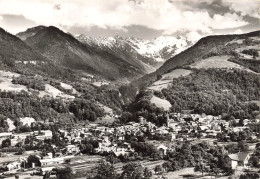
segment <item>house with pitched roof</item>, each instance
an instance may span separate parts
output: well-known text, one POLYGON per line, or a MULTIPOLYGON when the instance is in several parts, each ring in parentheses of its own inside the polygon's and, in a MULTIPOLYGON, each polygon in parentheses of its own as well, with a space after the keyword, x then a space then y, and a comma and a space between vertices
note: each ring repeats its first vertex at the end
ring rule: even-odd
POLYGON ((238 152, 240 153, 230 154, 228 156, 230 163, 231 166, 233 170, 234 169, 238 166, 247 167, 249 158, 250 158, 250 154, 247 152, 238 152))

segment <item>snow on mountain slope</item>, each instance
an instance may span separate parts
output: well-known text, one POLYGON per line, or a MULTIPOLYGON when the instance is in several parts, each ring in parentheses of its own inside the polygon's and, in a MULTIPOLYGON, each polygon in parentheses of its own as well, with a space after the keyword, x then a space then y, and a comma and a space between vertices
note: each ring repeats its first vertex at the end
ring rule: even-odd
POLYGON ((148 62, 152 63, 153 61, 158 63, 162 63, 163 62, 184 50, 191 46, 192 42, 187 41, 185 37, 178 36, 178 37, 167 36, 163 36, 156 38, 152 41, 140 39, 132 37, 124 38, 119 36, 106 38, 100 37, 98 38, 90 37, 83 35, 77 35, 76 38, 80 41, 86 44, 90 45, 94 45, 100 48, 108 48, 113 51, 116 52, 120 51, 125 50, 130 53, 136 53, 146 59, 145 61, 141 60, 146 64, 154 66, 148 62))
POLYGON ((135 49, 137 51, 141 54, 148 57, 152 58, 158 61, 164 61, 170 58, 186 49, 191 46, 192 43, 186 40, 188 39, 185 38, 180 36, 176 38, 177 37, 167 36, 161 36, 151 41, 129 38, 127 40, 128 43, 132 45, 135 49))

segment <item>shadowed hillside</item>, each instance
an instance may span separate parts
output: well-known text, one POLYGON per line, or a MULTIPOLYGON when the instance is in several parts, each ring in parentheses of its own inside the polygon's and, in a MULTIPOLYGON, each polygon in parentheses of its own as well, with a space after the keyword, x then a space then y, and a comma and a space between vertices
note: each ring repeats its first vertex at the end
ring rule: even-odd
POLYGON ((31 29, 26 36, 26 31, 22 35, 27 37, 25 41, 27 44, 55 63, 74 70, 80 70, 84 72, 100 75, 106 78, 112 80, 119 79, 127 79, 139 77, 145 73, 145 69, 137 63, 132 63, 134 62, 124 60, 113 55, 108 52, 98 49, 87 46, 80 42, 69 34, 65 33, 56 27, 50 26, 50 27, 41 28, 37 28, 33 34, 31 29))

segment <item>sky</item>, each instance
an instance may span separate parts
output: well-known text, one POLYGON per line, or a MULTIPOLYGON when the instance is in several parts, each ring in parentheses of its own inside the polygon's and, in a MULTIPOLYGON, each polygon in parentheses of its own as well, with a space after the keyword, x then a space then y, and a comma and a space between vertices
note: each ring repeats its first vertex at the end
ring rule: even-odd
POLYGON ((150 40, 159 36, 173 36, 182 35, 193 41, 197 40, 204 36, 218 34, 234 34, 244 33, 260 29, 260 0, 0 0, 0 27, 13 34, 20 32, 32 27, 40 25, 49 26, 56 26, 64 31, 74 34, 82 34, 95 37, 107 37, 119 35, 125 37, 135 37, 150 40))

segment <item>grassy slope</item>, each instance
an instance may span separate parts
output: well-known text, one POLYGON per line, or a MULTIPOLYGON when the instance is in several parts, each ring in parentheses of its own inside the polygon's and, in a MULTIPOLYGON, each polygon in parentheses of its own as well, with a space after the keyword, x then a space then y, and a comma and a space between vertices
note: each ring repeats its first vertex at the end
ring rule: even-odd
POLYGON ((246 34, 238 35, 225 35, 211 36, 205 37, 200 40, 193 46, 172 58, 166 61, 159 69, 154 72, 150 74, 148 74, 139 79, 132 82, 132 84, 139 87, 140 88, 145 87, 150 84, 151 84, 151 82, 155 81, 158 75, 162 75, 174 69, 185 65, 189 65, 195 62, 200 60, 205 56, 211 52, 221 52, 231 50, 226 48, 225 44, 233 40, 238 38, 241 39, 245 39, 248 37, 252 37, 259 36, 260 31, 257 31, 246 34))

